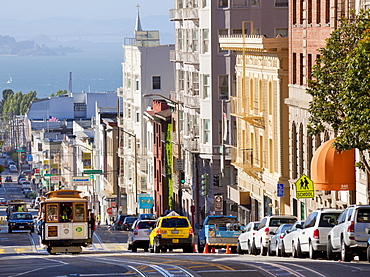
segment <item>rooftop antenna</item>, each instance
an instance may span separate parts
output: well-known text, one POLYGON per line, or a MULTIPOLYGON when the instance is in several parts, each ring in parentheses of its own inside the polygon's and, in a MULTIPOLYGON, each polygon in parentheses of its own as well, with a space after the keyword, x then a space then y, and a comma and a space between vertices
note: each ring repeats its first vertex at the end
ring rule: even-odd
POLYGON ((68 93, 72 93, 72 72, 70 72, 69 75, 68 91, 68 93))

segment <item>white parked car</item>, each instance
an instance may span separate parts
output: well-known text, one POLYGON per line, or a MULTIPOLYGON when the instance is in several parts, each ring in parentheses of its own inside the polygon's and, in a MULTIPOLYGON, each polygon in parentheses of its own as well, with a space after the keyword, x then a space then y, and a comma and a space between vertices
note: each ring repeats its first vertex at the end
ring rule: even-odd
POLYGON ((336 225, 331 230, 328 235, 327 248, 327 255, 328 259, 334 259, 337 252, 339 254, 342 261, 351 261, 356 254, 359 258, 359 260, 365 261, 367 258, 367 243, 370 238, 370 205, 351 205, 345 209, 341 215, 337 218, 336 225))
POLYGON ((297 243, 304 224, 304 221, 297 221, 287 230, 285 235, 278 250, 278 256, 287 256, 291 254, 294 257, 302 257, 302 253, 301 252, 297 252, 297 243))
POLYGON ((128 250, 132 250, 132 252, 137 252, 138 247, 139 248, 143 248, 145 252, 147 252, 149 247, 149 235, 154 227, 156 222, 156 220, 136 220, 133 224, 130 230, 129 230, 127 242, 128 244, 128 250))
POLYGON ((278 227, 283 224, 293 224, 299 219, 295 216, 274 215, 268 216, 262 219, 258 227, 258 231, 254 235, 252 244, 251 249, 251 254, 255 255, 259 253, 264 256, 268 255, 267 254, 268 246, 271 238, 274 234, 278 227))
POLYGON ((17 167, 13 164, 10 164, 9 167, 9 172, 14 173, 18 172, 18 171, 17 167))
POLYGON ((330 231, 334 226, 337 219, 342 212, 342 210, 334 209, 319 209, 312 212, 307 218, 304 224, 302 231, 300 232, 299 239, 297 243, 297 252, 301 251, 303 254, 308 253, 311 259, 316 259, 321 252, 326 251, 328 239, 327 238, 330 231))
POLYGON ((239 236, 237 246, 237 253, 239 254, 250 253, 251 246, 253 237, 257 229, 260 222, 250 222, 244 227, 241 235, 239 236))

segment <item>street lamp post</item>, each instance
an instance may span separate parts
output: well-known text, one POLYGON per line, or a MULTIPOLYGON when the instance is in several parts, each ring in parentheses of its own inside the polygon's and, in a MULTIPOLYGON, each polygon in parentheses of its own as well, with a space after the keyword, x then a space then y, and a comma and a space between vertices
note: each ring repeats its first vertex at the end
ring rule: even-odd
MULTIPOLYGON (((174 104, 175 104, 177 111, 177 133, 178 153, 178 160, 182 161, 181 145, 180 136, 180 112, 179 108, 180 102, 171 99, 160 94, 144 94, 141 96, 146 97, 158 96, 174 104)), ((181 172, 184 170, 178 170, 178 188, 179 206, 180 214, 182 214, 182 189, 181 176, 181 172)))

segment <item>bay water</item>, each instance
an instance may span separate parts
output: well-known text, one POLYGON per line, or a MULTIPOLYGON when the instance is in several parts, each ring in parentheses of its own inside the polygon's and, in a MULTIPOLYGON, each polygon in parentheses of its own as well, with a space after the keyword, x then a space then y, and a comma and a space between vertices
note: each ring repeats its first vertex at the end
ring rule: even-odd
MULTIPOLYGON (((72 72, 72 92, 111 92, 122 86, 122 73, 123 49, 121 43, 87 43, 78 48, 83 51, 76 53, 67 53, 67 55, 55 56, 0 56, 0 93, 5 89, 11 89, 16 93, 20 91, 25 94, 31 91, 36 91, 39 99, 48 97, 59 90, 68 90, 69 78, 69 72, 72 72)), ((1 93, 0 98, 3 98, 1 93)))

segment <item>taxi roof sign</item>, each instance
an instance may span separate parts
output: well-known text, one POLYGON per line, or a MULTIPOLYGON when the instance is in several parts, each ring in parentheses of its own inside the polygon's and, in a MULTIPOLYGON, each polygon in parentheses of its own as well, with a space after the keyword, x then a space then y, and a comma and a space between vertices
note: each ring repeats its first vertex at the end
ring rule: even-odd
POLYGON ((296 197, 297 199, 304 198, 314 198, 314 182, 307 176, 303 174, 295 183, 296 187, 296 197))

